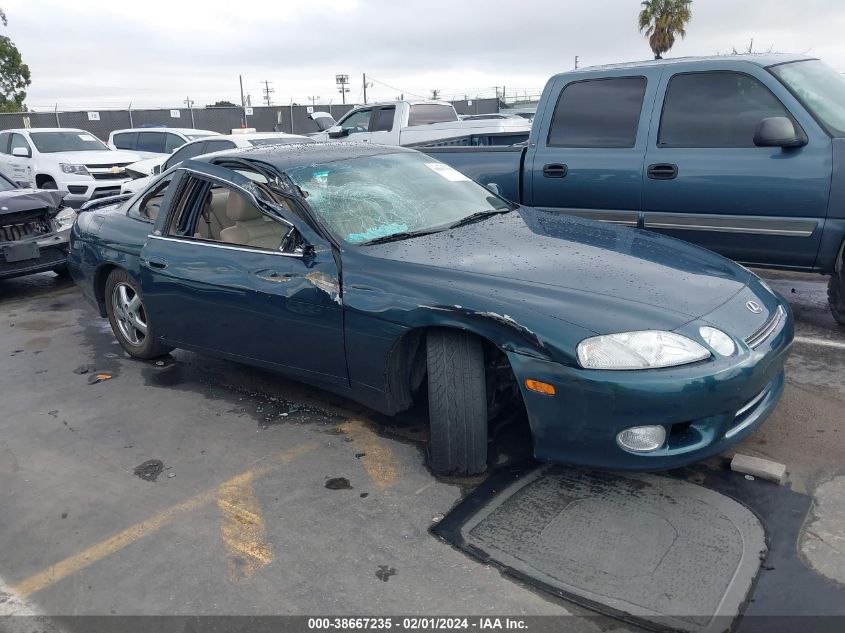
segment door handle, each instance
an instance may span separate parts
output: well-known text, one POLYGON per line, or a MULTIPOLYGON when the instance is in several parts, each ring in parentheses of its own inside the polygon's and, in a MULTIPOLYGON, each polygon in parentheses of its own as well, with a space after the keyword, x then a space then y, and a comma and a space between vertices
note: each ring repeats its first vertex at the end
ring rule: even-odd
POLYGON ((162 270, 167 268, 167 263, 164 261, 156 259, 147 259, 147 263, 149 267, 162 270))
POLYGON ((649 179, 658 180, 671 180, 676 178, 678 174, 678 168, 677 164, 661 163, 659 164, 653 164, 648 166, 647 173, 649 179))
POLYGON ((568 173, 568 169, 567 165, 563 164, 548 164, 543 166, 543 173, 544 177, 549 178, 561 178, 566 177, 568 173))

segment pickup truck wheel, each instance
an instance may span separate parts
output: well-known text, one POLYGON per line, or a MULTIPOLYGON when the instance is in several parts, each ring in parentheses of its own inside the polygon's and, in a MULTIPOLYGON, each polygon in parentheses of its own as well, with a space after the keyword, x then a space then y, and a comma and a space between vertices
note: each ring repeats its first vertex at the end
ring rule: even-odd
POLYGON ((845 271, 840 270, 839 272, 835 272, 831 275, 828 286, 828 300, 831 312, 837 322, 841 325, 845 325, 845 271))
POLYGON ((430 431, 428 451, 431 468, 438 475, 471 475, 484 472, 487 466, 487 400, 483 349, 481 343, 476 337, 464 332, 445 330, 432 330, 427 337, 427 364, 430 431))
POLYGON ((56 182, 51 178, 46 178, 41 181, 40 185, 38 185, 38 188, 49 190, 57 190, 58 188, 56 182))
POLYGON ((115 269, 110 273, 105 285, 106 311, 113 331, 121 346, 133 357, 146 360, 158 357, 168 353, 172 348, 162 345, 156 338, 154 327, 144 307, 139 288, 133 278, 125 270, 115 269))

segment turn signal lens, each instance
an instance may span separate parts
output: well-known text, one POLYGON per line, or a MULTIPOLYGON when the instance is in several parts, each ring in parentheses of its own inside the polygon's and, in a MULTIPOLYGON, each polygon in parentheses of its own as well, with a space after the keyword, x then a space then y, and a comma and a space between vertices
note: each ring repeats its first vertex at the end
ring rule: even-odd
POLYGON ((648 452, 656 450, 662 446, 666 438, 666 432, 664 427, 659 425, 632 427, 620 432, 617 436, 617 442, 624 449, 635 452, 648 452))
POLYGON ((526 388, 532 391, 546 395, 554 396, 556 392, 553 385, 543 382, 530 379, 526 379, 525 384, 526 388))

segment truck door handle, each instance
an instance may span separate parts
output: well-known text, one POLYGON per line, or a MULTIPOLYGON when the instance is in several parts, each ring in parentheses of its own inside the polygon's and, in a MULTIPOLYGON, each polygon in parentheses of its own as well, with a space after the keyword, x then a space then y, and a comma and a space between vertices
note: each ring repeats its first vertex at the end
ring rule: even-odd
POLYGON ((568 173, 568 169, 567 165, 563 164, 548 164, 543 166, 543 173, 544 177, 549 178, 561 178, 565 177, 568 173))
POLYGON ((156 259, 148 259, 147 262, 150 268, 160 269, 162 270, 167 268, 167 263, 164 261, 156 259))
POLYGON ((676 164, 662 163, 660 164, 653 164, 648 166, 647 173, 649 179, 660 180, 671 180, 676 178, 678 174, 678 167, 676 164))

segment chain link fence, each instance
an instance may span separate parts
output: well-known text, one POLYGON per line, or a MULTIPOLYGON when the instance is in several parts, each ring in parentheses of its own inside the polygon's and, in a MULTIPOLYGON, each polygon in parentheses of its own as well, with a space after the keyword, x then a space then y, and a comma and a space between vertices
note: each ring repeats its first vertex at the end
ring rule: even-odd
MULTIPOLYGON (((54 128, 59 127, 85 129, 101 139, 106 140, 112 131, 125 128, 162 126, 210 130, 226 134, 242 126, 245 117, 245 126, 261 132, 274 131, 297 134, 305 134, 318 131, 317 125, 309 117, 309 106, 292 105, 288 106, 263 106, 251 108, 252 114, 246 115, 242 107, 213 107, 194 109, 181 108, 169 109, 98 110, 8 113, 0 113, 0 130, 23 128, 54 128)), ((497 99, 459 100, 452 102, 459 114, 485 114, 498 112, 500 103, 497 99)), ((327 111, 336 119, 355 106, 351 104, 319 105, 313 106, 314 111, 327 111)))

